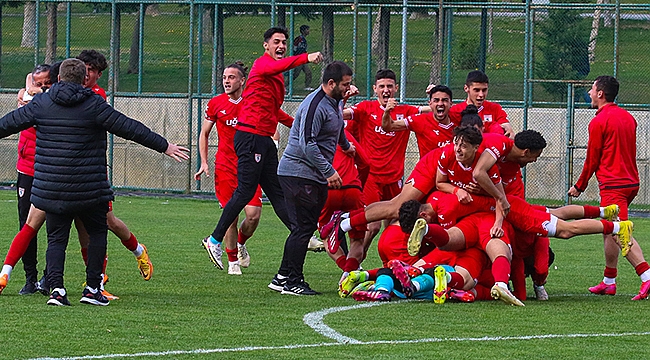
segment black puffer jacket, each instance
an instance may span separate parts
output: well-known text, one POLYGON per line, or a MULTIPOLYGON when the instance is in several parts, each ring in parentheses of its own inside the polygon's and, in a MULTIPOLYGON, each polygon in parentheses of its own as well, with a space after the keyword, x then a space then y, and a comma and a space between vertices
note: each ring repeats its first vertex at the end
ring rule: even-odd
POLYGON ((67 82, 60 82, 53 85, 49 92, 37 95, 30 103, 0 118, 0 139, 35 125, 37 132, 34 180, 32 190, 31 201, 36 207, 45 211, 59 214, 77 212, 91 206, 106 202, 113 199, 113 193, 107 180, 107 163, 106 159, 107 139, 107 131, 124 138, 134 141, 159 152, 164 152, 168 146, 167 141, 141 123, 124 115, 113 108, 100 96, 78 84, 67 82))

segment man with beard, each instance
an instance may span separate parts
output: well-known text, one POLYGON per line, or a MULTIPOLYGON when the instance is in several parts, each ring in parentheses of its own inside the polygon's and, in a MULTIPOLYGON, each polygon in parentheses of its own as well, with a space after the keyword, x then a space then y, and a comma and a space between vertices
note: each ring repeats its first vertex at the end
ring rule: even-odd
POLYGON ((354 155, 355 148, 348 141, 343 131, 344 126, 340 102, 349 90, 353 73, 350 67, 342 62, 337 61, 328 65, 324 71, 321 87, 307 96, 298 109, 289 134, 288 144, 278 166, 278 175, 285 197, 285 202, 290 224, 291 231, 285 243, 283 259, 278 273, 269 285, 272 290, 281 291, 282 294, 299 295, 318 295, 304 280, 303 267, 308 243, 317 226, 320 213, 326 201, 329 188, 341 188, 342 179, 332 165, 337 143, 347 155, 354 155), (283 287, 276 286, 277 280, 287 280, 283 287))

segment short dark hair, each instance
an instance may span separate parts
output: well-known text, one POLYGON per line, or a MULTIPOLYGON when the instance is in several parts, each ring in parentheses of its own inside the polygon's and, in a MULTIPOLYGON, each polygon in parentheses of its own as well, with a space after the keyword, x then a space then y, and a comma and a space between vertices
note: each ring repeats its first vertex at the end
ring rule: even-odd
POLYGON ((264 35, 264 42, 268 42, 274 34, 279 33, 284 34, 286 39, 287 38, 289 37, 288 32, 286 28, 285 27, 275 26, 277 27, 272 27, 265 31, 264 35))
POLYGON ((70 58, 63 61, 60 66, 59 75, 62 81, 76 83, 82 85, 84 82, 86 74, 86 67, 84 62, 79 59, 70 58))
POLYGON ((341 61, 334 61, 326 66, 323 73, 322 82, 323 84, 327 84, 330 79, 336 83, 340 83, 344 75, 345 76, 352 76, 353 72, 351 68, 345 63, 341 61))
POLYGON ((62 61, 58 61, 50 66, 50 70, 49 74, 50 78, 50 82, 53 84, 58 82, 58 77, 60 68, 62 61))
POLYGON ((544 149, 547 144, 545 140, 542 135, 538 131, 532 130, 525 130, 516 134, 514 141, 515 146, 520 149, 528 149, 532 151, 540 151, 544 149))
POLYGON ((478 114, 478 109, 474 104, 469 104, 461 113, 461 119, 460 126, 472 126, 482 128, 484 127, 483 121, 478 114))
POLYGON ((470 72, 469 72, 467 76, 465 85, 469 86, 473 83, 489 83, 489 80, 487 75, 483 72, 479 70, 475 70, 470 72))
POLYGON ((611 76, 603 75, 597 77, 595 81, 596 85, 596 90, 604 92, 605 98, 607 102, 614 102, 617 96, 619 89, 619 83, 617 79, 611 76))
POLYGON ((476 146, 481 144, 482 140, 482 134, 480 130, 473 126, 462 125, 454 129, 453 133, 455 139, 457 138, 460 140, 476 146))
POLYGON ((309 30, 310 28, 310 26, 305 24, 303 25, 301 25, 299 29, 301 33, 305 31, 305 30, 309 30))
POLYGON ((32 71, 32 75, 35 75, 43 72, 47 72, 50 71, 51 67, 50 65, 46 64, 41 64, 34 67, 34 69, 32 71))
POLYGON ((410 200, 405 202, 400 206, 399 213, 399 218, 401 230, 405 233, 411 233, 414 227, 416 221, 419 217, 420 210, 421 206, 420 202, 416 200, 410 200))
POLYGON ((247 77, 247 71, 248 69, 249 68, 245 67, 244 63, 240 61, 237 61, 227 66, 224 70, 229 68, 233 68, 238 70, 241 74, 242 77, 247 77))
POLYGON ((389 69, 381 69, 377 71, 375 78, 375 82, 382 79, 391 79, 395 81, 396 81, 396 76, 395 72, 389 69))
POLYGON ((103 54, 93 49, 89 50, 83 50, 76 58, 82 61, 92 69, 96 70, 99 72, 103 72, 108 66, 107 60, 103 54))
POLYGON ((448 86, 442 85, 435 85, 429 92, 429 99, 431 99, 433 94, 437 92, 443 92, 449 95, 450 99, 453 99, 452 91, 448 86))

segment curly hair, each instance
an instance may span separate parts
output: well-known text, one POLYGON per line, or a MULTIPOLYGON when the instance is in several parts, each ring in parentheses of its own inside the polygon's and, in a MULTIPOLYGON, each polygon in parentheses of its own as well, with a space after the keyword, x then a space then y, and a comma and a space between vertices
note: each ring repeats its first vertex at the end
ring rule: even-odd
POLYGON ((400 206, 399 213, 399 218, 401 230, 405 233, 411 233, 414 227, 416 221, 419 217, 420 210, 422 205, 419 201, 415 200, 409 200, 404 203, 400 206))
POLYGON ((525 130, 516 134, 514 141, 516 147, 520 149, 528 149, 532 151, 539 151, 544 149, 547 144, 541 133, 534 130, 525 130))

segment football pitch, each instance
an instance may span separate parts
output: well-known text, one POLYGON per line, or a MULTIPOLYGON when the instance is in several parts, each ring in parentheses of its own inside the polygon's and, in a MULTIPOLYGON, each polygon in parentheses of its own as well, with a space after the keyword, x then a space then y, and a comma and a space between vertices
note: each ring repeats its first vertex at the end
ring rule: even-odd
MULTIPOLYGON (((49 358, 99 359, 110 358, 210 359, 221 358, 343 359, 348 358, 395 359, 431 358, 488 359, 646 358, 648 353, 650 301, 630 302, 641 282, 628 262, 622 258, 619 265, 618 292, 616 296, 594 296, 586 288, 601 281, 604 262, 601 236, 583 236, 567 240, 551 239, 551 245, 556 255, 548 280, 549 301, 526 300, 524 308, 508 306, 498 301, 435 304, 421 301, 405 301, 385 303, 358 303, 351 299, 340 299, 336 293, 340 271, 325 253, 308 253, 304 273, 312 288, 324 294, 313 297, 282 296, 266 287, 278 268, 287 231, 268 205, 264 207, 259 228, 247 244, 252 260, 241 276, 231 276, 213 266, 199 242, 212 231, 220 213, 216 201, 179 198, 118 196, 114 204, 114 211, 149 250, 154 267, 153 278, 146 283, 140 276, 133 255, 125 249, 114 235, 109 234, 108 290, 121 298, 104 307, 79 304, 85 275, 76 235, 73 231, 68 249, 65 278, 71 307, 48 307, 43 295, 19 296, 18 292, 25 282, 22 264, 18 264, 7 287, 0 297, 0 359, 49 358)), ((0 254, 4 256, 18 228, 15 191, 0 191, 0 254)), ((650 220, 636 218, 634 234, 646 251, 650 251, 650 220)), ((362 266, 373 269, 381 264, 374 244, 362 266)), ((44 267, 45 229, 39 233, 39 271, 44 267)), ((529 295, 534 297, 529 279, 529 295)))

